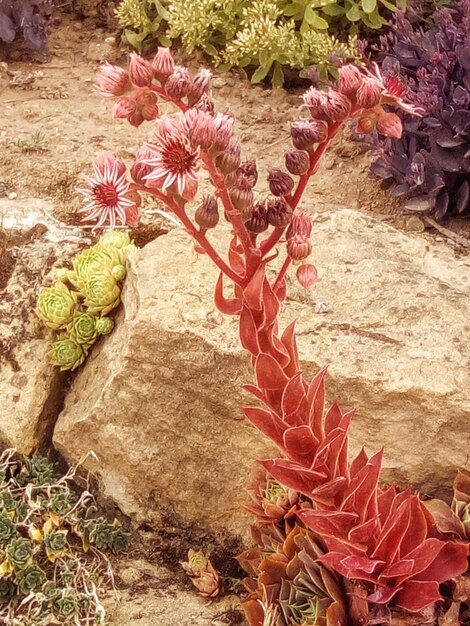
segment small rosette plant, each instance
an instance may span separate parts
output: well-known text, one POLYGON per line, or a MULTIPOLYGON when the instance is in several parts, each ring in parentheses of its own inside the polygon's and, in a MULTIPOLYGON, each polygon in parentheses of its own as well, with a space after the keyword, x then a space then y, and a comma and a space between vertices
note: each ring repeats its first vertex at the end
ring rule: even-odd
POLYGON ((80 494, 74 490, 72 482, 75 470, 71 469, 65 476, 57 475, 53 466, 47 459, 37 454, 30 458, 21 456, 13 450, 7 450, 0 455, 0 471, 2 478, 0 486, 0 622, 7 624, 22 624, 34 626, 49 626, 53 624, 73 624, 77 626, 103 626, 105 622, 105 610, 99 598, 99 591, 109 584, 109 563, 101 551, 110 549, 115 552, 126 549, 129 537, 116 522, 109 522, 101 517, 93 517, 93 511, 97 509, 92 496, 87 490, 80 494), (112 537, 112 542, 99 541, 99 533, 112 537))
MULTIPOLYGON (((418 112, 404 97, 406 92, 397 77, 384 78, 377 67, 362 70, 350 64, 340 68, 338 82, 323 90, 311 87, 302 97, 304 115, 290 124, 291 147, 284 154, 285 168, 272 168, 267 174, 269 195, 256 191, 259 174, 255 160, 243 160, 241 146, 234 132, 234 118, 228 113, 217 113, 210 95, 210 72, 204 69, 192 77, 186 68, 176 65, 168 49, 160 48, 152 62, 132 53, 128 71, 106 64, 97 79, 101 93, 116 98, 112 113, 136 126, 145 120, 135 114, 142 88, 155 95, 154 118, 160 121, 149 142, 138 149, 124 189, 109 168, 97 165, 101 176, 88 187, 88 218, 101 224, 123 218, 119 202, 131 193, 151 195, 161 201, 174 215, 195 242, 197 252, 206 253, 220 271, 215 290, 215 304, 222 313, 238 316, 240 342, 250 355, 256 380, 243 388, 254 397, 253 405, 243 408, 246 418, 278 447, 279 455, 262 461, 249 492, 251 501, 247 506, 258 518, 252 534, 257 545, 239 558, 249 574, 245 585, 250 594, 243 604, 251 626, 361 626, 367 624, 434 624, 466 609, 468 599, 459 586, 459 596, 450 596, 446 590, 467 570, 468 540, 461 535, 448 537, 439 530, 436 520, 415 492, 379 486, 382 452, 370 455, 363 450, 351 459, 348 453, 348 435, 354 412, 344 413, 337 402, 325 407, 325 370, 308 382, 301 373, 294 323, 281 330, 277 318, 287 290, 286 275, 294 265, 300 285, 309 289, 317 280, 317 271, 310 259, 314 251, 311 238, 313 226, 309 213, 298 209, 304 191, 332 139, 351 118, 393 138, 402 135, 402 121, 390 108, 418 112), (175 116, 160 115, 160 102, 172 102, 178 110, 175 116), (213 192, 197 197, 202 175, 208 178, 213 192), (221 252, 226 220, 227 252, 221 252)), ((207 596, 215 583, 205 555, 190 554, 186 569, 207 596)), ((465 495, 459 495, 459 516, 464 509, 465 495)))
MULTIPOLYGON (((49 354, 52 364, 64 370, 73 370, 79 367, 85 360, 91 347, 100 336, 108 334, 113 330, 114 320, 107 315, 119 306, 122 284, 126 276, 126 263, 128 257, 136 248, 126 231, 109 231, 101 236, 98 243, 80 253, 72 262, 72 269, 61 268, 57 270, 57 281, 53 287, 43 289, 38 298, 37 314, 48 327, 61 332, 57 340, 53 343, 49 354)), ((108 164, 113 159, 108 155, 104 155, 102 162, 108 164)), ((112 175, 113 171, 111 167, 108 171, 112 175)))

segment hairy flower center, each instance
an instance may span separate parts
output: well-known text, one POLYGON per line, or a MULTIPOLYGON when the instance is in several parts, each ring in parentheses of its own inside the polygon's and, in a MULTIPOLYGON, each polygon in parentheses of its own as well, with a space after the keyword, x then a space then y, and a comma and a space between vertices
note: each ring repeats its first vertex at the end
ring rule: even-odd
POLYGON ((93 189, 93 193, 97 203, 103 207, 115 207, 118 203, 119 197, 115 187, 109 184, 97 184, 93 189))
POLYGON ((197 159, 195 154, 187 149, 185 145, 179 142, 174 142, 167 147, 163 154, 164 165, 169 171, 177 173, 186 173, 195 168, 197 159))

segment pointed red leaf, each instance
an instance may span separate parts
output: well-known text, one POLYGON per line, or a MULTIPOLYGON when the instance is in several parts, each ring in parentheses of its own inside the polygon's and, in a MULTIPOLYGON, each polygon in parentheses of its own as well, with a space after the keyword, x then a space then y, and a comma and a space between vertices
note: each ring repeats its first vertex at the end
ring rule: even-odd
MULTIPOLYGON (((244 384, 246 385, 242 385, 242 389, 247 392, 253 395, 265 404, 267 404, 267 400, 265 396, 264 392, 254 385, 248 384, 244 384)), ((269 407, 270 409, 270 405, 266 405, 269 407)))
POLYGON ((252 355, 257 356, 261 350, 258 341, 258 332, 251 312, 246 305, 243 305, 240 315, 239 328, 239 333, 242 346, 252 354, 252 355))
POLYGON ((279 363, 282 368, 288 365, 290 358, 283 344, 278 339, 274 333, 274 325, 266 327, 259 331, 258 335, 258 339, 260 347, 260 351, 270 355, 279 363))
POLYGON ((263 306, 262 302, 263 290, 263 285, 265 278, 265 268, 263 264, 259 266, 259 267, 244 290, 244 299, 249 308, 256 310, 261 311, 263 306))
POLYGON ((278 285, 276 289, 275 293, 278 298, 280 302, 284 302, 287 294, 287 287, 285 279, 282 279, 278 285))
POLYGON ((297 464, 287 459, 270 459, 261 461, 261 463, 272 476, 283 485, 307 496, 311 493, 312 488, 317 484, 324 480, 325 475, 303 468, 297 464))
POLYGON ((258 386, 263 389, 274 390, 283 389, 289 380, 281 367, 273 357, 264 353, 260 353, 256 359, 255 364, 255 369, 258 386))
POLYGON ((325 433, 327 433, 334 429, 338 427, 341 421, 343 414, 339 406, 338 401, 335 400, 331 407, 328 410, 325 416, 324 423, 325 433))
POLYGON ((221 313, 232 315, 236 315, 241 312, 242 304, 240 300, 236 299, 226 299, 223 294, 223 275, 221 272, 218 279, 216 285, 214 298, 216 306, 221 313))
POLYGON ((263 284, 263 292, 262 297, 263 301, 264 319, 261 328, 271 325, 277 318, 279 311, 280 307, 280 303, 277 297, 274 293, 267 279, 265 277, 263 284))
POLYGON ((306 526, 323 537, 347 537, 349 529, 353 526, 358 517, 353 513, 349 513, 338 511, 325 511, 305 509, 297 512, 297 515, 306 526))
POLYGON ((400 546, 402 540, 409 527, 410 509, 411 504, 410 499, 405 500, 394 513, 390 513, 383 526, 381 532, 379 539, 373 553, 371 554, 372 558, 382 559, 388 562, 393 562, 397 556, 400 546))
POLYGON ((470 545, 466 542, 451 541, 447 541, 444 545, 436 558, 429 567, 418 575, 416 579, 430 581, 434 580, 440 583, 454 578, 467 571, 467 558, 469 554, 470 545))
POLYGON ((281 336, 281 340, 288 352, 290 356, 291 361, 290 368, 298 372, 299 364, 298 353, 295 334, 295 322, 288 325, 281 336))
POLYGON ((292 427, 285 430, 283 437, 283 447, 287 455, 293 460, 305 466, 310 466, 315 455, 317 442, 313 437, 309 428, 306 424, 300 426, 292 427))
MULTIPOLYGON (((294 423, 293 421, 286 418, 292 414, 296 414, 300 407, 306 400, 306 396, 302 379, 302 375, 299 373, 289 381, 284 390, 282 398, 282 410, 283 418, 290 423, 294 423)), ((298 419, 295 423, 299 424, 301 423, 298 419)))
POLYGON ((236 244, 237 239, 235 236, 232 240, 229 250, 229 254, 228 255, 231 268, 238 274, 243 276, 245 273, 245 262, 243 257, 238 250, 238 246, 236 244))
POLYGON ((324 438, 323 423, 324 402, 325 396, 325 388, 324 379, 327 371, 324 367, 314 378, 309 387, 307 399, 309 410, 309 422, 315 436, 320 440, 324 438))
POLYGON ((243 411, 246 417, 255 427, 281 447, 283 447, 283 433, 285 428, 281 419, 272 413, 256 407, 243 407, 243 411))
MULTIPOLYGON (((383 450, 371 457, 367 465, 358 472, 355 476, 351 476, 351 480, 350 484, 345 492, 343 502, 341 506, 343 510, 348 510, 357 512, 361 522, 366 521, 369 504, 371 500, 377 497, 376 491, 380 472, 383 454, 383 450)), ((373 513, 377 514, 377 510, 373 513)))
POLYGON ((394 602, 397 606, 413 613, 420 612, 429 606, 442 599, 439 590, 439 586, 437 582, 424 582, 411 580, 405 583, 395 596, 394 602))

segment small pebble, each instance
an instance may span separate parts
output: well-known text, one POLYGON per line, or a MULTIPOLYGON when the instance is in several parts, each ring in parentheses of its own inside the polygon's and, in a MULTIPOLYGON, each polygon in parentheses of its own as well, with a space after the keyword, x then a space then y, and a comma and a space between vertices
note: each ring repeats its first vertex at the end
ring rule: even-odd
POLYGON ((405 226, 405 230, 408 232, 424 232, 425 228, 424 224, 420 218, 416 216, 410 216, 406 221, 405 226))
POLYGON ((11 200, 15 200, 17 197, 17 193, 15 192, 11 192, 10 194, 9 192, 8 199, 11 200))

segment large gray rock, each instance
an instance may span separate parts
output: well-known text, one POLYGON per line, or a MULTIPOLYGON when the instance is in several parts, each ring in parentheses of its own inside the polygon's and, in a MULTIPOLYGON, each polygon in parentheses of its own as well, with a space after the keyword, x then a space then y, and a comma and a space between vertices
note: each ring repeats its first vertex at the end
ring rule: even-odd
MULTIPOLYGON (((161 512, 173 511, 187 520, 239 532, 246 531, 247 519, 239 508, 251 462, 269 453, 269 445, 241 417, 239 405, 247 400, 239 386, 252 380, 248 358, 239 347, 236 318, 223 318, 214 308, 212 295, 217 272, 206 257, 195 254, 186 233, 175 231, 147 245, 133 260, 124 292, 124 308, 114 333, 95 350, 73 384, 54 432, 55 445, 69 461, 75 461, 91 449, 97 454, 98 462, 90 458, 87 465, 100 476, 106 492, 129 514, 139 520, 158 520, 161 512)), ((470 408, 469 325, 470 274, 468 260, 457 260, 446 247, 400 232, 356 211, 342 210, 316 217, 313 259, 319 269, 320 279, 309 295, 292 283, 281 322, 298 319, 299 350, 306 375, 311 376, 322 366, 329 364, 328 390, 330 398, 339 397, 344 408, 358 408, 351 435, 354 449, 364 445, 370 452, 385 446, 384 478, 411 482, 437 494, 450 485, 455 466, 468 464, 470 408)))

